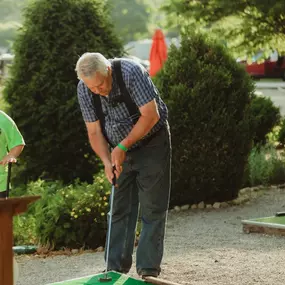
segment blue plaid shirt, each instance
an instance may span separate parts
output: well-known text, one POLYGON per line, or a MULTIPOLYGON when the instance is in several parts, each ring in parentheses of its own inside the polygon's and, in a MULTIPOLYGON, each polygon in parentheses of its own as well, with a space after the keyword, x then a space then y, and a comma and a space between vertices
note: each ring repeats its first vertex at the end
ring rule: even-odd
MULTIPOLYGON (((115 74, 112 71, 112 88, 110 94, 107 96, 102 96, 92 93, 84 83, 82 80, 79 81, 77 89, 78 98, 83 118, 85 122, 95 122, 98 118, 93 103, 93 96, 100 96, 103 111, 105 115, 105 129, 107 137, 111 144, 116 145, 128 136, 133 127, 133 121, 129 114, 126 104, 122 102, 115 107, 110 104, 110 99, 121 95, 119 87, 117 83, 115 74)), ((160 119, 157 123, 146 136, 145 139, 159 130, 162 126, 166 124, 168 113, 167 107, 160 97, 157 89, 143 66, 129 59, 121 59, 121 64, 122 76, 126 86, 133 100, 138 107, 141 107, 154 99, 156 100, 157 105, 160 116, 160 119)), ((112 60, 110 60, 112 69, 114 71, 112 60)), ((139 144, 137 143, 132 146, 133 149, 135 147, 139 144)))

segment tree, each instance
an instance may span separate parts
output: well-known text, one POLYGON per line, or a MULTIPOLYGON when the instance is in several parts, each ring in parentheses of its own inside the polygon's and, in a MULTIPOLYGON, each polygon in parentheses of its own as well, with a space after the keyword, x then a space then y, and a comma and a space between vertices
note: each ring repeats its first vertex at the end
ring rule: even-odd
POLYGON ((74 68, 79 55, 87 51, 99 51, 107 57, 121 56, 123 52, 121 43, 116 36, 111 25, 106 8, 101 0, 38 0, 27 7, 24 14, 23 26, 18 35, 14 45, 15 58, 11 71, 11 76, 7 83, 5 90, 5 98, 11 106, 10 114, 16 122, 26 141, 27 145, 21 156, 25 164, 25 168, 20 172, 21 182, 32 180, 42 177, 50 179, 61 179, 65 182, 71 182, 76 178, 83 180, 92 181, 92 176, 98 169, 94 154, 88 142, 84 124, 78 104, 76 92, 78 80, 74 68))
POLYGON ((234 1, 224 0, 202 0, 204 1, 188 0, 183 1, 177 0, 170 0, 170 5, 165 5, 164 9, 171 14, 170 19, 180 17, 179 23, 183 26, 185 22, 191 21, 201 27, 209 29, 216 34, 219 38, 223 37, 227 42, 229 47, 239 55, 251 55, 260 50, 265 50, 265 57, 272 49, 276 49, 280 53, 285 52, 285 26, 284 22, 285 12, 285 2, 282 0, 267 1, 253 0, 238 0, 234 1))
POLYGON ((115 28, 116 32, 122 39, 126 43, 130 41, 135 40, 148 35, 148 26, 150 18, 150 10, 148 6, 143 2, 139 0, 127 1, 129 0, 109 0, 111 11, 112 18, 115 24, 115 28))
POLYGON ((8 48, 11 44, 12 41, 14 41, 18 27, 20 26, 21 17, 20 13, 21 9, 24 5, 25 4, 21 1, 15 0, 0 0, 0 47, 3 47, 8 48))
POLYGON ((25 3, 26 0, 23 2, 24 1, 14 0, 0 0, 0 16, 1 22, 14 21, 18 21, 21 17, 20 13, 20 9, 22 8, 25 3))

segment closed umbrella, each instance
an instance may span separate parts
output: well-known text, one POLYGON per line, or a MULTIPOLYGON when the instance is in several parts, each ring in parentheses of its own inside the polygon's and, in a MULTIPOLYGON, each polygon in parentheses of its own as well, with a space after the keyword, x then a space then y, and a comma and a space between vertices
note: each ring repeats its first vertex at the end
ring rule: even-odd
POLYGON ((150 54, 150 76, 155 76, 158 71, 160 71, 164 64, 167 58, 167 46, 166 44, 164 35, 161 29, 156 29, 152 39, 152 44, 150 54))

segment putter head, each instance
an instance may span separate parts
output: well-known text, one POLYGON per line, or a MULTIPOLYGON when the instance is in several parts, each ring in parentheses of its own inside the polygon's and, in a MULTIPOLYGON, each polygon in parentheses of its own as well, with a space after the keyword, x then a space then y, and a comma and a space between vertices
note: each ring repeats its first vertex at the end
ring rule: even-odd
POLYGON ((107 276, 106 274, 104 277, 100 277, 99 279, 99 283, 100 282, 104 283, 112 281, 112 278, 107 276))

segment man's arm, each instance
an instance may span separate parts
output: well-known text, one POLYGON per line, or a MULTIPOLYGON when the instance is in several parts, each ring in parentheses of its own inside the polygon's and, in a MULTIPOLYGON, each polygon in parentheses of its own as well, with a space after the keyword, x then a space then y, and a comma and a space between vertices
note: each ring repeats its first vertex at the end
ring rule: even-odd
POLYGON ((20 145, 13 147, 6 156, 4 156, 2 160, 0 162, 1 165, 5 165, 9 163, 10 162, 15 163, 17 160, 17 158, 21 153, 23 151, 24 145, 20 145))
MULTIPOLYGON (((102 133, 100 123, 98 119, 97 121, 93 122, 86 122, 86 125, 90 144, 94 152, 99 156, 103 163, 105 168, 105 172, 106 176, 110 183, 112 183, 112 180, 114 176, 112 163, 111 162, 111 155, 108 146, 108 144, 105 139, 102 133)), ((118 171, 115 171, 116 176, 118 177, 119 175, 118 171)))
POLYGON ((89 141, 94 152, 99 156, 102 161, 104 165, 109 164, 110 164, 111 160, 110 151, 109 153, 108 145, 102 133, 100 123, 98 119, 97 121, 93 122, 86 122, 86 124, 88 135, 89 141))
POLYGON ((155 99, 154 99, 143 106, 139 108, 141 115, 139 119, 129 134, 121 143, 123 145, 128 148, 129 148, 138 141, 148 134, 155 124, 159 121, 160 117, 155 99))

